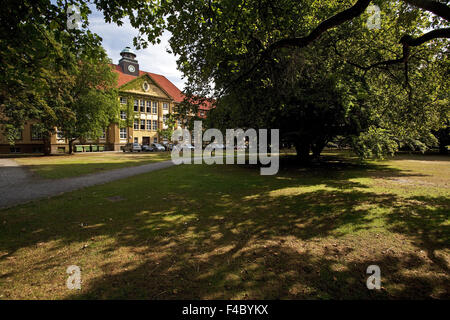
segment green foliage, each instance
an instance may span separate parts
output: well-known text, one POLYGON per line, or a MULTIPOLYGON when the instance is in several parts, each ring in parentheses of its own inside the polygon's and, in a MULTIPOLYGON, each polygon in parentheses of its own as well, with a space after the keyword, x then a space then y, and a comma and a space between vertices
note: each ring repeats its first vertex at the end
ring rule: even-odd
MULTIPOLYGON (((403 60, 405 49, 400 39, 421 37, 427 30, 449 27, 449 21, 420 7, 430 1, 370 1, 381 8, 381 29, 367 29, 368 12, 359 13, 350 20, 333 26, 303 46, 274 46, 283 41, 301 39, 312 33, 323 21, 353 6, 357 1, 345 0, 320 1, 266 0, 163 0, 159 1, 93 0, 93 4, 104 14, 105 21, 121 25, 125 16, 129 17, 132 26, 140 30, 133 43, 139 48, 157 42, 165 29, 171 32, 170 49, 178 58, 177 62, 187 81, 185 92, 189 102, 180 106, 180 114, 197 113, 200 97, 214 98, 221 110, 214 111, 213 122, 228 126, 283 127, 299 136, 308 137, 317 153, 324 141, 337 134, 368 143, 376 148, 370 152, 377 155, 392 148, 379 147, 368 137, 375 135, 368 128, 377 128, 375 136, 386 135, 385 140, 389 142, 393 134, 398 143, 414 144, 422 149, 434 142, 422 138, 442 128, 449 118, 449 73, 448 39, 436 38, 421 45, 408 47, 408 58, 403 60), (402 63, 385 64, 381 62, 402 60, 402 63)), ((2 61, 0 65, 0 110, 5 117, 2 122, 19 129, 27 119, 40 119, 49 133, 60 119, 70 119, 74 114, 65 104, 72 99, 73 75, 81 52, 86 54, 100 45, 100 38, 87 29, 89 8, 85 1, 75 0, 50 2, 45 0, 16 2, 5 0, 2 7, 0 28, 2 61), (67 9, 73 3, 81 8, 82 29, 67 31, 67 9)))
MULTIPOLYGON (((290 119, 297 118, 297 132, 305 125, 302 135, 317 136, 317 132, 332 126, 349 128, 344 134, 352 139, 363 133, 358 141, 371 141, 372 132, 367 131, 369 127, 379 128, 376 136, 386 135, 385 140, 389 142, 393 134, 398 142, 412 140, 423 142, 416 146, 422 148, 429 144, 417 138, 429 136, 430 132, 439 129, 448 118, 449 82, 448 39, 435 39, 417 47, 410 47, 407 63, 377 64, 387 60, 401 59, 404 48, 399 42, 404 36, 418 37, 428 30, 450 26, 449 22, 411 4, 418 1, 372 1, 381 8, 381 29, 367 29, 368 12, 358 15, 351 20, 328 30, 307 47, 295 48, 287 46, 271 51, 267 49, 279 41, 304 37, 312 32, 321 22, 354 5, 356 1, 311 1, 273 0, 181 1, 161 1, 161 9, 154 14, 165 14, 168 23, 162 26, 172 33, 170 41, 171 51, 179 56, 178 66, 187 79, 186 94, 190 98, 199 96, 214 97, 220 110, 213 111, 211 122, 216 125, 268 127, 281 124, 273 119, 280 118, 277 113, 290 119), (325 102, 331 92, 337 92, 342 111, 338 112, 334 124, 329 121, 330 117, 315 117, 316 112, 302 115, 303 122, 293 115, 303 113, 306 105, 320 105, 320 93, 300 88, 295 93, 295 85, 303 82, 314 83, 308 75, 317 72, 325 79, 335 82, 330 90, 322 90, 325 102), (287 72, 280 72, 284 66, 288 67, 287 72), (303 93, 310 96, 299 98, 303 93), (309 116, 312 123, 306 122, 309 116), (295 104, 303 106, 296 109, 295 104), (285 82, 278 75, 285 77, 285 82), (289 102, 288 95, 293 97, 289 102)), ((390 152, 391 147, 375 148, 370 154, 382 156, 380 152, 390 152)), ((198 111, 194 104, 192 112, 198 111)))
POLYGON ((176 126, 176 122, 177 120, 176 116, 172 113, 167 118, 165 124, 168 127, 165 129, 160 129, 157 131, 159 136, 164 140, 171 141, 173 132, 174 132, 176 126))
POLYGON ((394 135, 385 129, 383 129, 371 126, 367 131, 362 133, 353 141, 354 151, 358 154, 361 159, 378 158, 383 159, 387 155, 393 155, 398 149, 398 143, 394 140, 394 135))
POLYGON ((116 120, 119 109, 118 95, 116 87, 117 79, 117 75, 110 69, 110 62, 102 48, 98 49, 97 56, 81 56, 74 74, 74 85, 70 91, 72 93, 71 98, 65 105, 67 111, 58 117, 57 125, 60 129, 64 137, 68 139, 70 143, 76 139, 85 138, 95 138, 100 136, 110 123, 116 120))
POLYGON ((133 125, 134 117, 136 113, 134 110, 133 97, 130 95, 125 95, 121 94, 123 97, 127 99, 127 102, 125 108, 122 107, 120 108, 126 112, 126 119, 122 120, 123 119, 119 119, 119 127, 121 128, 132 127, 133 125))
MULTIPOLYGON (((14 141, 14 131, 8 128, 21 129, 27 121, 36 120, 40 122, 43 135, 47 139, 57 125, 64 125, 67 136, 72 136, 72 132, 81 130, 80 124, 74 130, 74 122, 82 117, 73 103, 82 101, 85 105, 96 108, 98 104, 103 105, 113 98, 105 92, 84 91, 76 98, 71 90, 81 86, 76 82, 80 75, 79 61, 89 59, 94 73, 95 65, 94 61, 106 62, 101 53, 101 38, 88 30, 88 17, 90 10, 87 1, 77 0, 64 1, 60 0, 51 2, 47 0, 25 1, 4 0, 0 13, 0 52, 1 56, 0 67, 0 122, 9 140, 14 141), (68 9, 72 4, 80 8, 80 27, 76 29, 68 28, 68 9), (88 96, 94 100, 90 102, 86 100, 88 96)), ((163 18, 152 18, 154 4, 141 1, 130 1, 120 0, 111 5, 110 1, 102 0, 93 0, 94 5, 104 13, 105 21, 121 24, 124 16, 128 15, 133 26, 150 35, 157 35, 161 33, 155 22, 163 18)), ((81 131, 92 130, 94 135, 98 134, 99 122, 93 119, 94 127, 86 128, 81 131)), ((134 43, 144 46, 148 44, 137 36, 134 43)), ((106 78, 111 78, 108 72, 101 66, 101 71, 106 71, 106 78)), ((115 105, 111 105, 113 111, 115 105)))

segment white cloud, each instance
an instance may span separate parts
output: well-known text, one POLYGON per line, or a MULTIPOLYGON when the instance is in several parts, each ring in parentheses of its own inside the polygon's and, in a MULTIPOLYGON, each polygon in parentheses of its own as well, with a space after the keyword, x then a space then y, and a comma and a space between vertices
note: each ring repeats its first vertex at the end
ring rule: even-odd
MULTIPOLYGON (((148 48, 139 50, 133 49, 136 53, 139 64, 140 70, 151 72, 163 75, 176 85, 181 91, 184 86, 184 81, 182 78, 182 73, 176 69, 176 57, 166 51, 169 47, 168 40, 170 37, 170 32, 165 32, 162 37, 160 44, 154 45, 150 44, 148 48)), ((116 65, 121 57, 120 52, 127 46, 132 47, 133 37, 138 34, 138 30, 134 29, 129 22, 128 18, 124 18, 123 25, 120 27, 113 23, 111 24, 105 23, 102 14, 91 7, 92 13, 89 18, 89 29, 93 32, 99 35, 103 39, 102 43, 109 56, 116 65)))

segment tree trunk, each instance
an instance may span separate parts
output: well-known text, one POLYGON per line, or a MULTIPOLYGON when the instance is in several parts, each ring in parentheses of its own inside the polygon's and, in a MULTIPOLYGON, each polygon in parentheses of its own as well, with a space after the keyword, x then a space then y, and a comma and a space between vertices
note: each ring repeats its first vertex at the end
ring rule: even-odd
POLYGON ((299 162, 307 164, 310 162, 310 154, 309 156, 310 150, 310 145, 311 144, 302 142, 304 143, 297 142, 299 143, 295 143, 295 147, 297 155, 299 162))
POLYGON ((49 134, 43 134, 43 138, 44 148, 44 155, 47 156, 51 154, 50 136, 49 134))
POLYGON ((449 126, 450 124, 448 124, 448 126, 437 131, 435 135, 437 137, 439 145, 439 153, 443 155, 447 155, 448 153, 447 145, 449 145, 450 143, 450 131, 449 126))
POLYGON ((73 153, 73 144, 74 140, 69 140, 69 154, 72 155, 73 153))
POLYGON ((314 160, 315 159, 319 159, 320 157, 320 155, 326 144, 326 142, 324 141, 320 141, 312 145, 311 147, 312 151, 314 160))
POLYGON ((448 150, 445 144, 446 143, 440 142, 439 145, 439 153, 442 155, 448 155, 448 150))

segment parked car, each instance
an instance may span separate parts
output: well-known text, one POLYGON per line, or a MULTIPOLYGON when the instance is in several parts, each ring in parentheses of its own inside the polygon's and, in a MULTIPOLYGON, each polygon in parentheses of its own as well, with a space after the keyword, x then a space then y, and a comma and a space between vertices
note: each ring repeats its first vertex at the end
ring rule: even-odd
POLYGON ((166 150, 164 146, 158 143, 152 143, 151 147, 155 150, 153 151, 164 151, 166 150))
POLYGON ((156 150, 151 146, 147 145, 142 145, 142 151, 145 152, 152 152, 156 150))
POLYGON ((123 152, 141 152, 142 150, 141 146, 137 143, 127 143, 123 148, 123 152))
POLYGON ((195 148, 192 144, 188 144, 184 143, 182 144, 178 144, 173 146, 173 149, 176 150, 182 150, 180 149, 189 150, 194 150, 195 148))
POLYGON ((248 148, 248 146, 246 145, 237 145, 233 148, 236 150, 247 150, 248 148))
POLYGON ((224 144, 214 143, 214 142, 210 144, 211 149, 212 148, 219 149, 225 149, 225 145, 224 144))
POLYGON ((174 145, 171 143, 166 143, 168 142, 164 143, 163 142, 163 146, 167 149, 166 150, 170 151, 173 150, 174 145))
POLYGON ((191 144, 183 144, 181 145, 184 149, 185 148, 193 150, 196 148, 191 144))

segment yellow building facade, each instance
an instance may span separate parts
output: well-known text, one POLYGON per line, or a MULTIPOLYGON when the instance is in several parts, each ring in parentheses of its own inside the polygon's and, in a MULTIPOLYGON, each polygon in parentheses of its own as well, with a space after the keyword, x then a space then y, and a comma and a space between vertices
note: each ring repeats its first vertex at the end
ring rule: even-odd
MULTIPOLYGON (((121 52, 121 58, 118 65, 112 65, 113 71, 118 74, 118 81, 120 112, 117 121, 108 127, 100 138, 94 140, 74 141, 75 151, 100 151, 105 150, 118 151, 127 143, 136 142, 140 144, 162 143, 157 130, 167 128, 165 122, 171 113, 175 112, 176 106, 184 99, 181 91, 163 75, 156 74, 139 70, 139 65, 134 52, 128 47, 121 52)), ((69 151, 68 141, 62 137, 57 128, 46 144, 41 135, 33 127, 33 122, 26 123, 23 130, 17 135, 14 145, 10 143, 0 131, 0 153, 43 153, 46 147, 50 153, 65 153, 69 151)))

